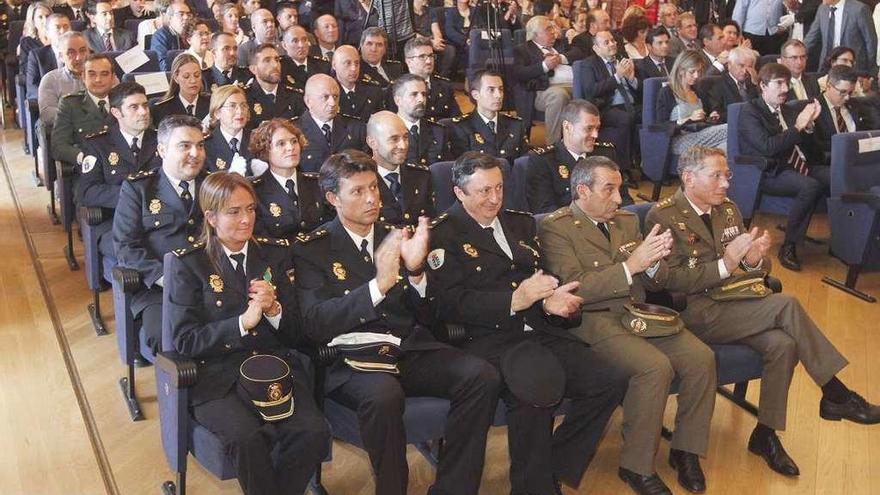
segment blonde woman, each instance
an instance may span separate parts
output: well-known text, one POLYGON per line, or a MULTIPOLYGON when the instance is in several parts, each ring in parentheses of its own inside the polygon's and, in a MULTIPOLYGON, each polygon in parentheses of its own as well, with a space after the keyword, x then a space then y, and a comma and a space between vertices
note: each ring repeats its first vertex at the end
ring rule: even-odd
POLYGON ((201 93, 203 85, 201 65, 195 57, 187 53, 180 53, 174 60, 171 67, 170 84, 168 91, 154 103, 151 106, 151 113, 155 126, 159 124, 165 116, 179 114, 190 115, 203 119, 208 113, 210 101, 210 96, 201 93))
POLYGON ((214 89, 211 94, 209 110, 209 134, 205 141, 206 160, 205 167, 210 171, 229 171, 238 173, 242 175, 252 175, 253 171, 249 169, 251 156, 249 149, 250 133, 248 126, 250 119, 250 111, 244 90, 236 85, 224 85, 214 89))
POLYGON ((47 3, 39 2, 34 2, 28 6, 21 39, 18 47, 19 65, 22 69, 26 66, 28 54, 31 50, 45 46, 49 44, 49 40, 46 30, 46 19, 52 14, 52 10, 47 3))

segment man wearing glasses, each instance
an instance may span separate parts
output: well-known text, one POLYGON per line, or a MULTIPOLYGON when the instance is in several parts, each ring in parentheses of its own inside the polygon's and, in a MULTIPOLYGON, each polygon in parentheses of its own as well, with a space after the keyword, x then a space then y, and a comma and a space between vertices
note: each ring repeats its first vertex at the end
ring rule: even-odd
POLYGON ((187 26, 193 19, 192 11, 185 1, 178 0, 173 2, 167 7, 163 13, 167 20, 167 24, 155 32, 151 38, 150 49, 156 52, 159 59, 160 69, 168 72, 172 61, 167 59, 167 53, 172 50, 179 50, 188 48, 188 43, 184 34, 187 26))
MULTIPOLYGON (((404 49, 405 61, 409 73, 416 75, 424 79, 427 85, 428 99, 424 117, 439 119, 453 117, 462 113, 460 108, 454 97, 454 93, 450 81, 444 77, 434 74, 435 62, 433 46, 429 38, 417 36, 407 42, 404 49)), ((396 107, 388 109, 396 111, 396 107)))
POLYGON ((807 58, 805 45, 800 41, 796 39, 790 39, 783 44, 778 62, 787 67, 791 73, 791 80, 788 95, 786 101, 801 100, 807 100, 816 98, 820 95, 820 90, 816 73, 805 73, 807 58))
MULTIPOLYGON (((831 142, 832 136, 838 133, 861 131, 873 128, 869 124, 864 116, 864 109, 850 99, 858 83, 858 72, 854 68, 844 65, 839 65, 831 68, 828 74, 828 83, 825 90, 818 98, 821 109, 819 116, 816 120, 813 138, 809 140, 806 151, 814 163, 826 168, 830 166, 831 142)), ((826 195, 831 193, 826 189, 826 195)))

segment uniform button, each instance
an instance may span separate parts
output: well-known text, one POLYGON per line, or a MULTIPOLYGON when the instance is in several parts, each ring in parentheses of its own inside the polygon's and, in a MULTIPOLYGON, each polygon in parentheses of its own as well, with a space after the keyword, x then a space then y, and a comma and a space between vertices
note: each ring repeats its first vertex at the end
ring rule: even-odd
POLYGON ((194 242, 195 238, 192 236, 188 236, 187 239, 188 242, 194 242))
POLYGON ((387 318, 387 314, 386 313, 382 313, 382 317, 385 318, 387 318))
POLYGON ((500 327, 500 324, 496 324, 495 327, 497 329, 501 328, 500 327))
POLYGON ((254 350, 252 351, 251 352, 252 355, 256 355, 259 353, 255 350, 254 350))
MULTIPOLYGON (((231 345, 227 343, 226 345, 225 343, 225 348, 227 349, 231 349, 231 345)), ((204 361, 201 362, 204 363, 204 361)))
POLYGON ((366 319, 362 317, 359 320, 361 324, 365 324, 366 323, 366 319))
MULTIPOLYGON (((207 363, 206 362, 205 360, 201 360, 200 363, 201 364, 203 365, 207 363)), ((227 343, 227 347, 230 347, 232 346, 229 346, 227 343)))
POLYGON ((410 218, 410 214, 409 213, 405 213, 404 216, 405 219, 409 219, 410 218))
POLYGON ((593 264, 594 267, 598 267, 599 266, 599 262, 598 261, 594 261, 593 264))
POLYGON ((216 306, 218 307, 222 307, 222 302, 221 300, 217 300, 216 302, 216 306))
POLYGON ((347 289, 345 290, 344 291, 344 295, 348 295, 350 292, 351 291, 347 289))
POLYGON ((511 264, 510 267, 511 270, 515 270, 515 264, 511 264))
POLYGON ((479 266, 477 266, 476 269, 477 272, 480 272, 481 271, 481 267, 479 266))
POLYGON ((516 282, 511 282, 511 284, 512 288, 516 289, 518 285, 516 282))
POLYGON ((254 335, 252 336, 256 336, 254 337, 258 336, 258 331, 254 331, 252 334, 254 335))
POLYGON ((160 220, 159 222, 158 220, 154 222, 154 226, 158 227, 160 224, 160 220))
POLYGON ((190 225, 193 225, 194 224, 194 220, 192 219, 190 219, 186 222, 190 225))

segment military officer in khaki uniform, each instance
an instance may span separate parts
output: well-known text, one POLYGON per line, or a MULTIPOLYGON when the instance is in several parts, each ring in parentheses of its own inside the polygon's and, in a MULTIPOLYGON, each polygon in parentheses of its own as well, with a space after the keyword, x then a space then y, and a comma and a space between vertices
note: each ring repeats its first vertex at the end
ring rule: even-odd
POLYGON ((642 240, 637 215, 618 209, 621 201, 619 190, 622 180, 618 166, 606 157, 594 156, 581 161, 573 168, 571 176, 572 203, 552 213, 542 221, 539 234, 548 268, 562 279, 580 281, 577 294, 584 299, 584 316, 580 326, 570 331, 592 346, 593 350, 621 368, 629 377, 629 386, 624 401, 624 444, 619 474, 638 494, 670 493, 655 471, 653 462, 658 447, 666 402, 672 380, 677 373, 681 380, 675 431, 669 462, 678 469, 680 484, 696 494, 705 490, 705 480, 697 457, 706 454, 716 383, 714 353, 686 329, 663 336, 648 338, 638 335, 655 322, 648 318, 631 320, 630 328, 623 326, 622 317, 631 314, 623 305, 633 302, 644 302, 646 289, 662 290, 668 276, 668 268, 663 258, 670 253, 671 234, 655 228, 642 240))
POLYGON ((771 268, 767 255, 771 242, 768 234, 745 230, 738 207, 725 197, 731 176, 723 150, 696 146, 680 156, 678 167, 683 189, 655 206, 647 216, 647 226, 658 225, 673 231, 674 245, 669 260, 668 289, 688 293, 687 308, 682 314, 685 324, 706 343, 743 343, 762 353, 764 362, 760 396, 758 423, 749 440, 749 450, 763 457, 773 470, 792 477, 799 474, 798 467, 786 453, 774 431, 785 429, 788 391, 795 366, 800 361, 812 379, 822 387, 823 396, 819 406, 820 417, 831 420, 845 419, 864 424, 880 423, 880 409, 846 387, 836 376, 848 363, 810 318, 796 298, 785 294, 771 294, 759 283, 747 283, 748 277, 763 277, 771 268))

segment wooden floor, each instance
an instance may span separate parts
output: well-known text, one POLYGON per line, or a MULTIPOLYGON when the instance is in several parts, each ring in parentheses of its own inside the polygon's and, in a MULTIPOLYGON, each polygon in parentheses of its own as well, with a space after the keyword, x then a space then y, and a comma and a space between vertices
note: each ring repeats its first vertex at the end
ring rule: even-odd
MULTIPOLYGON (((20 130, 8 130, 0 134, 5 170, 12 184, 0 173, 0 424, 4 448, 0 455, 0 494, 157 494, 161 483, 171 477, 161 449, 152 367, 138 371, 138 394, 147 419, 133 424, 121 399, 117 381, 124 371, 118 356, 109 291, 102 294, 103 313, 112 335, 96 337, 85 309, 90 297, 82 272, 70 272, 61 253, 65 240, 61 226, 51 225, 44 211, 49 195, 31 181, 32 159, 22 152, 20 130)), ((798 463, 802 474, 798 479, 787 479, 770 471, 762 461, 746 451, 745 445, 755 419, 718 396, 708 456, 703 462, 711 494, 880 494, 880 428, 824 421, 818 417, 819 390, 799 366, 790 391, 789 428, 782 436, 787 450, 798 463)), ((868 304, 820 283, 823 275, 843 276, 844 266, 828 257, 825 246, 808 245, 801 249, 805 272, 776 271, 787 292, 798 296, 808 311, 851 362, 841 375, 843 381, 870 399, 880 402, 880 304, 868 304)), ((361 451, 337 442, 333 450, 333 462, 324 466, 325 487, 333 495, 369 495, 373 489, 368 460, 361 451)), ((611 422, 603 444, 577 491, 566 488, 565 493, 629 493, 615 475, 621 442, 619 411, 611 422)), ((506 430, 501 428, 491 430, 481 494, 508 494, 506 430)), ((190 494, 239 494, 235 481, 219 482, 190 458, 189 485, 190 494)), ((434 473, 414 449, 410 448, 410 494, 424 494, 434 473)), ((666 461, 669 445, 663 442, 657 457, 657 470, 676 493, 683 493, 666 461)), ((880 296, 880 274, 863 275, 859 288, 880 296)), ((824 215, 813 220, 811 234, 822 239, 829 235, 824 215)), ((781 219, 767 216, 756 219, 757 226, 772 227, 781 219)), ((666 422, 670 426, 676 403, 670 399, 666 422)), ((748 397, 757 401, 756 381, 748 397)), ((82 246, 77 242, 75 251, 82 263, 82 246)), ((771 230, 777 244, 782 234, 771 230)))

